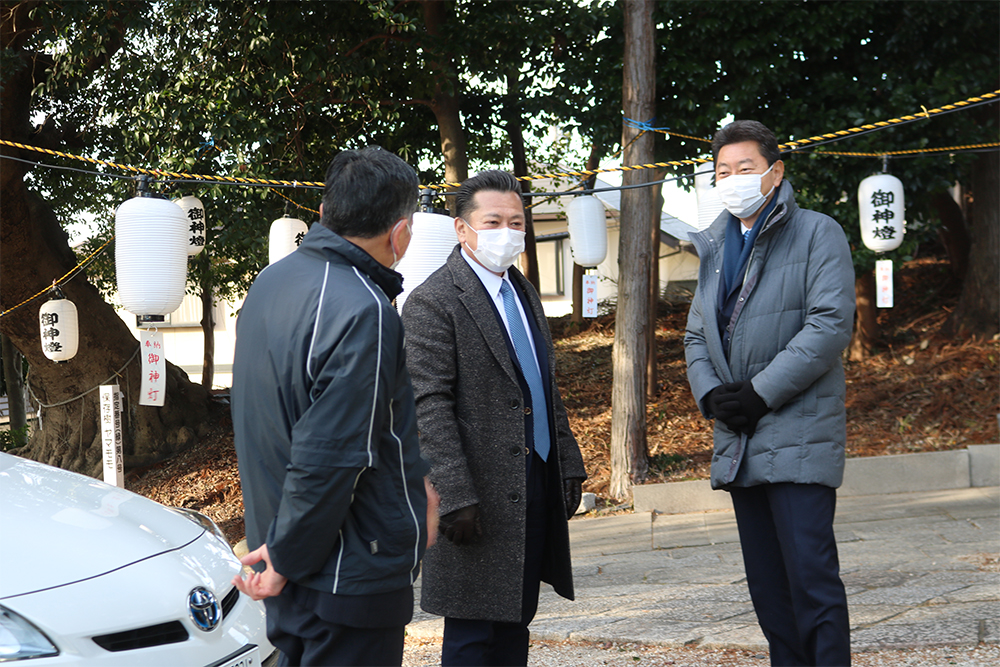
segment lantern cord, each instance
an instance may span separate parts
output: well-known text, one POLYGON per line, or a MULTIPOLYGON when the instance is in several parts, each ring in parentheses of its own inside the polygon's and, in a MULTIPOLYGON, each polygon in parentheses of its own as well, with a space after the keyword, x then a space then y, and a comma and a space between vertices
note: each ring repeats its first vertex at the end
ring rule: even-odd
MULTIPOLYGON (((778 147, 784 152, 796 152, 806 145, 813 147, 921 120, 1000 101, 1000 89, 937 108, 928 110, 922 107, 922 112, 867 124, 851 128, 784 143, 778 147)), ((0 140, 0 144, 56 156, 75 159, 141 174, 146 174, 181 183, 213 183, 217 184, 303 188, 322 188, 325 184, 318 182, 281 181, 274 180, 180 173, 156 169, 144 169, 56 151, 4 140, 0 140)), ((711 161, 701 158, 684 160, 552 174, 548 173, 517 177, 521 181, 527 181, 568 176, 587 177, 601 173, 693 165, 711 161)), ((430 189, 441 190, 458 187, 459 183, 443 183, 425 186, 430 189)), ((640 133, 648 131, 676 134, 663 129, 643 129, 640 133)), ((12 157, 5 155, 0 155, 0 159, 12 157)))
POLYGON ((41 402, 32 390, 30 381, 26 382, 30 396, 39 406, 47 409, 64 405, 80 399, 98 389, 112 380, 121 374, 138 355, 142 346, 137 344, 136 350, 126 363, 116 372, 103 382, 75 397, 62 401, 51 404, 46 404, 41 402))
POLYGON ((9 309, 0 313, 1 318, 47 293, 52 289, 60 284, 64 284, 76 276, 80 272, 115 239, 113 234, 111 238, 72 269, 60 278, 53 281, 52 286, 48 287, 9 309))
POLYGON ((289 209, 289 204, 293 205, 298 208, 314 213, 318 216, 319 212, 317 211, 297 203, 279 191, 272 187, 270 190, 273 193, 286 200, 287 202, 285 211, 286 215, 290 212, 289 209))

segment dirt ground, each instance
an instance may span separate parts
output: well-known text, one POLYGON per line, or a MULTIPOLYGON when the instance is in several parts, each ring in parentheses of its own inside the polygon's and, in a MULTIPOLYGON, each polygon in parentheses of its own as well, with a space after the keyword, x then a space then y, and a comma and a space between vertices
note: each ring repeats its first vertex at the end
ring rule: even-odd
MULTIPOLYGON (((880 311, 881 344, 869 360, 845 363, 847 385, 848 457, 858 457, 958 449, 970 444, 999 442, 997 415, 1000 411, 1000 340, 960 340, 943 337, 940 332, 958 297, 958 286, 950 279, 946 262, 928 257, 902 266, 895 275, 895 308, 880 311)), ((711 424, 699 414, 686 381, 683 346, 687 304, 663 305, 657 322, 658 394, 647 405, 647 431, 650 475, 647 483, 707 478, 711 454, 711 424)), ((550 321, 556 343, 559 386, 590 477, 584 488, 605 500, 610 472, 609 452, 611 409, 613 314, 585 322, 579 331, 565 318, 550 321)), ((199 510, 214 519, 234 543, 243 537, 242 504, 228 405, 223 395, 215 400, 212 432, 191 450, 148 469, 132 471, 126 478, 127 488, 166 504, 199 510)))

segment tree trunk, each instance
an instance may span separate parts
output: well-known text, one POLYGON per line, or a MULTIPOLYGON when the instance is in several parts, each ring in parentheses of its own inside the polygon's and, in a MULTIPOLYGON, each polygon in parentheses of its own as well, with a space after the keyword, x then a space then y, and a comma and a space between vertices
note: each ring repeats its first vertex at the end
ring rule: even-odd
POLYGON ((855 326, 849 346, 848 357, 851 361, 861 361, 868 358, 873 351, 878 335, 875 280, 873 271, 869 271, 856 276, 856 309, 855 326))
MULTIPOLYGON (((445 180, 450 183, 460 183, 468 178, 467 142, 459 114, 458 81, 454 73, 451 61, 444 59, 437 59, 432 56, 428 63, 431 70, 437 76, 431 106, 439 127, 440 144, 445 163, 445 180)), ((432 41, 442 40, 441 29, 447 17, 447 13, 451 4, 442 0, 423 0, 423 4, 425 28, 432 41)), ((448 197, 449 207, 454 214, 454 197, 448 197)))
MULTIPOLYGON (((647 400, 654 400, 658 395, 657 350, 656 331, 660 297, 659 249, 660 245, 660 219, 663 206, 662 183, 650 187, 653 194, 653 209, 651 219, 651 245, 652 253, 650 265, 649 312, 650 321, 647 339, 647 400)), ((663 177, 662 173, 656 172, 657 181, 663 177)))
POLYGON ((201 322, 204 344, 203 368, 201 385, 207 391, 212 390, 214 379, 215 329, 215 318, 213 288, 210 274, 206 274, 202 281, 201 299, 203 314, 201 322))
POLYGON ((26 437, 21 433, 27 424, 22 371, 22 356, 12 343, 8 336, 0 334, 0 353, 2 357, 4 378, 8 400, 9 426, 15 446, 19 447, 26 444, 26 437))
POLYGON ((947 191, 942 191, 932 198, 931 203, 942 223, 939 233, 948 255, 950 269, 953 276, 960 280, 964 277, 967 266, 970 243, 969 237, 961 207, 951 196, 947 191))
MULTIPOLYGON (((631 499, 631 485, 644 482, 648 473, 645 407, 650 263, 649 223, 653 202, 651 188, 645 187, 622 191, 622 202, 619 256, 619 278, 615 336, 613 347, 613 368, 610 496, 620 500, 631 499)), ((653 0, 624 0, 625 47, 623 74, 623 110, 626 118, 645 121, 653 117, 654 75, 654 35, 652 19, 653 0)), ((623 128, 624 165, 652 163, 653 133, 645 133, 635 140, 639 131, 625 124, 623 128)), ((624 172, 623 185, 639 184, 651 180, 651 172, 645 169, 624 172)))
MULTIPOLYGON (((24 355, 30 365, 29 388, 40 403, 40 427, 17 453, 46 463, 96 476, 102 473, 102 456, 97 387, 105 383, 119 383, 126 395, 125 463, 128 467, 156 462, 193 444, 208 415, 208 396, 200 386, 191 384, 182 371, 168 363, 166 406, 159 408, 138 405, 140 374, 138 343, 130 330, 81 273, 59 286, 79 311, 79 353, 66 363, 54 363, 43 355, 37 316, 40 301, 33 300, 0 318, 0 329, 24 355)), ((66 275, 77 263, 65 233, 48 204, 28 189, 25 179, 26 163, 0 159, 0 285, 0 311, 11 309, 52 285, 52 281, 66 275)), ((19 17, 13 12, 3 16, 5 75, 0 95, 0 139, 43 146, 45 137, 31 135, 30 112, 31 89, 44 78, 44 72, 35 66, 35 59, 19 47, 10 23, 19 17), (28 65, 22 69, 7 68, 7 59, 21 58, 28 65)), ((0 147, 4 154, 30 160, 38 156, 15 148, 0 147)))
POLYGON ((585 272, 585 268, 573 262, 572 287, 572 307, 571 322, 582 324, 583 320, 582 310, 583 302, 583 277, 585 272))
POLYGON ((1000 182, 1000 153, 990 152, 979 154, 975 160, 972 176, 972 191, 973 199, 969 237, 971 241, 967 268, 959 301, 951 320, 953 331, 959 335, 995 335, 1000 327, 1000 286, 997 281, 1000 276, 1000 192, 997 187, 1000 182))
MULTIPOLYGON (((507 78, 507 93, 505 103, 505 113, 509 118, 506 128, 511 145, 513 172, 517 178, 529 175, 527 158, 524 144, 519 104, 517 97, 517 74, 509 74, 507 78)), ((530 195, 524 197, 525 209, 525 249, 523 265, 523 273, 536 291, 540 292, 540 279, 537 255, 537 247, 534 229, 530 195)), ((522 193, 531 193, 531 181, 520 181, 522 193)))

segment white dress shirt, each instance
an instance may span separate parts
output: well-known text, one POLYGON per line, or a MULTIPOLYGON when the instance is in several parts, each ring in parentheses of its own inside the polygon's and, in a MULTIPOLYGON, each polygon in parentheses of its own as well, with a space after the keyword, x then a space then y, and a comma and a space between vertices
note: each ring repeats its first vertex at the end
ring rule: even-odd
POLYGON ((507 331, 508 339, 513 340, 510 334, 510 329, 501 292, 501 286, 504 281, 511 285, 519 313, 531 347, 532 356, 542 378, 546 377, 538 365, 538 358, 534 340, 531 334, 532 330, 517 291, 510 282, 508 270, 504 272, 503 276, 499 276, 482 266, 471 257, 463 245, 460 250, 463 257, 477 275, 487 292, 491 297, 507 331))

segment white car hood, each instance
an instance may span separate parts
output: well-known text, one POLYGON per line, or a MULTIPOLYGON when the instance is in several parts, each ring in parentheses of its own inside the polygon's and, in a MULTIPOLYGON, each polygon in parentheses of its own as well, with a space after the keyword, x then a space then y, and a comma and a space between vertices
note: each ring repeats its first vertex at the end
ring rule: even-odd
POLYGON ((0 599, 64 585, 101 575, 130 564, 186 545, 205 532, 196 523, 144 497, 85 476, 49 467, 0 452, 0 599))

